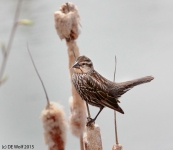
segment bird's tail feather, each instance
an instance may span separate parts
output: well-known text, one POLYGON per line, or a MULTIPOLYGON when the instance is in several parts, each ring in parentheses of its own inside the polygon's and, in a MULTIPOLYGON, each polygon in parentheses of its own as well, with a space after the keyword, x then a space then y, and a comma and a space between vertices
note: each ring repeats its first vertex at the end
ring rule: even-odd
POLYGON ((114 90, 114 89, 109 92, 111 93, 117 97, 121 97, 121 95, 122 95, 128 91, 135 86, 145 83, 149 82, 155 78, 151 76, 147 76, 145 77, 140 78, 133 80, 124 82, 118 83, 118 91, 117 88, 115 93, 114 90))
POLYGON ((118 105, 119 106, 115 109, 114 107, 114 110, 118 111, 119 113, 124 114, 124 112, 120 106, 118 105))
POLYGON ((145 83, 149 82, 155 78, 151 76, 147 76, 145 77, 144 77, 133 80, 120 83, 121 87, 126 89, 130 89, 134 87, 135 86, 145 83))

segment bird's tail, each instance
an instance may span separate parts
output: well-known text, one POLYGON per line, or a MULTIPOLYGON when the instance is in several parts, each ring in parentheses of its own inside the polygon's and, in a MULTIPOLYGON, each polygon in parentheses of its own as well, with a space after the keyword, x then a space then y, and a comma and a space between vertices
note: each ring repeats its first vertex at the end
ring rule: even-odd
POLYGON ((136 79, 129 81, 118 83, 119 87, 120 86, 119 90, 119 94, 121 95, 125 93, 129 90, 135 86, 145 83, 149 82, 155 78, 151 76, 147 76, 145 77, 144 77, 136 79))
POLYGON ((125 87, 126 88, 133 88, 135 86, 145 83, 149 82, 155 78, 151 76, 147 76, 145 77, 144 77, 136 79, 133 80, 120 83, 120 85, 125 87))

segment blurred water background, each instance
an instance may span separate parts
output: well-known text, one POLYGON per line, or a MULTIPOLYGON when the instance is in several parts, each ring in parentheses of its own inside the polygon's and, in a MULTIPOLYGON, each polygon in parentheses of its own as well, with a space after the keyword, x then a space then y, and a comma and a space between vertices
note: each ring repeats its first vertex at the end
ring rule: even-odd
MULTIPOLYGON (((77 41, 81 54, 87 56, 93 60, 95 69, 101 74, 107 78, 113 81, 114 63, 114 56, 117 55, 117 66, 116 81, 119 82, 136 78, 152 74, 156 78, 150 83, 136 87, 122 96, 120 105, 125 112, 125 115, 118 114, 118 125, 119 141, 126 150, 173 150, 173 80, 172 82, 173 73, 173 0, 154 0, 150 1, 124 0, 111 0, 107 1, 91 0, 84 1, 74 0, 73 3, 78 6, 82 24, 81 33, 77 41)), ((62 0, 57 1, 53 0, 23 0, 20 19, 27 18, 34 21, 34 26, 19 26, 17 30, 5 72, 9 77, 8 81, 0 88, 0 147, 7 144, 24 145, 34 145, 34 150, 46 150, 47 146, 44 144, 42 124, 40 120, 40 115, 46 104, 46 99, 40 82, 36 74, 28 54, 26 46, 27 41, 39 72, 44 82, 51 101, 56 101, 63 105, 68 119, 69 113, 69 109, 68 100, 71 94, 71 88, 69 76, 67 50, 65 41, 61 41, 55 31, 53 13, 58 10, 61 4, 67 2, 62 0)), ((17 0, 0 0, 0 41, 7 43, 11 29, 15 10, 17 4, 17 0)), ((113 116, 113 111, 106 107, 98 118, 96 123, 100 126, 102 135, 103 149, 109 150, 115 142, 113 116)), ((68 129, 68 135, 66 149, 71 149, 75 150, 79 149, 79 140, 75 138, 68 129)), ((91 107, 92 117, 97 113, 98 109, 91 107)), ((0 57, 0 64, 2 61, 2 54, 0 57)))

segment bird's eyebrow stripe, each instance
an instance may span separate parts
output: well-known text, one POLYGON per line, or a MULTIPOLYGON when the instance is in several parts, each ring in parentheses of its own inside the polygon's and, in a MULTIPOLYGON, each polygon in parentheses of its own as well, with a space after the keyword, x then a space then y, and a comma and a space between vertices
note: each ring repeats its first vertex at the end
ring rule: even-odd
POLYGON ((89 65, 89 64, 93 64, 92 63, 91 61, 85 61, 82 63, 85 63, 89 65))

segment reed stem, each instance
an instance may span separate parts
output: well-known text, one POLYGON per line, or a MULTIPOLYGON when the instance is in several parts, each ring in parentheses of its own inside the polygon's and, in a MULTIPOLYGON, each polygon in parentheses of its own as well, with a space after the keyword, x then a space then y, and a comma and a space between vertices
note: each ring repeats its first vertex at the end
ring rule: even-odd
MULTIPOLYGON (((115 138, 116 142, 115 140, 116 144, 120 144, 118 142, 118 137, 117 128, 116 115, 116 111, 114 109, 114 118, 115 132, 115 138)), ((113 82, 115 82, 115 78, 116 70, 116 66, 117 62, 116 57, 115 55, 115 64, 114 77, 113 82)))

